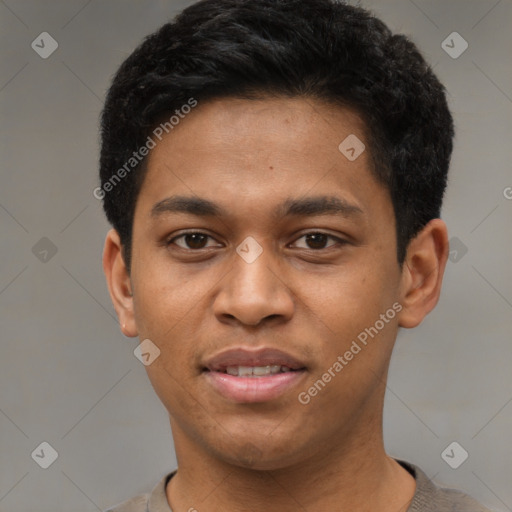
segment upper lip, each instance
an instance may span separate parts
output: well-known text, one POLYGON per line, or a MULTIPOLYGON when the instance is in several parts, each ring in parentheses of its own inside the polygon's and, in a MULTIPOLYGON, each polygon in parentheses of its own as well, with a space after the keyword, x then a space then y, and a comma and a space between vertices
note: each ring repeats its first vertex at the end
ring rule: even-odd
POLYGON ((278 349, 270 348, 262 348, 255 350, 251 350, 244 348, 236 348, 234 349, 225 350, 210 358, 204 363, 204 368, 213 371, 224 371, 227 367, 234 366, 247 366, 249 367, 275 365, 286 366, 294 370, 304 369, 306 365, 294 357, 278 349))

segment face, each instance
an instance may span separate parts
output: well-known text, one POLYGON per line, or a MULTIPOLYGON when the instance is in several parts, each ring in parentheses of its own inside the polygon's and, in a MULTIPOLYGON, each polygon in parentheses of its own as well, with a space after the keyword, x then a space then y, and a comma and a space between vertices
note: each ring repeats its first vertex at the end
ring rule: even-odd
POLYGON ((169 413, 178 454, 180 444, 192 443, 210 457, 247 467, 276 469, 300 462, 314 454, 330 454, 340 438, 355 443, 363 431, 378 431, 387 369, 398 326, 403 276, 396 257, 395 219, 389 193, 373 176, 365 127, 355 112, 306 99, 276 99, 254 100, 224 99, 199 105, 150 152, 147 173, 137 201, 133 227, 132 266, 129 282, 133 296, 123 321, 125 334, 152 340, 161 354, 146 368, 153 387, 169 413), (337 146, 352 134, 367 146, 355 160, 350 150, 344 154, 337 146))

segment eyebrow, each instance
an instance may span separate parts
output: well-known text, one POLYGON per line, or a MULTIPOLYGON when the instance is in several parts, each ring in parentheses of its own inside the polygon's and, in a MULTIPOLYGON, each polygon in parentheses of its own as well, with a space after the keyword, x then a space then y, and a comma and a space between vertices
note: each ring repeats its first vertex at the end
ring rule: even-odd
MULTIPOLYGON (((297 216, 339 215, 345 217, 351 217, 364 214, 363 210, 358 206, 336 196, 313 196, 315 197, 297 198, 288 198, 274 210, 273 216, 276 220, 284 217, 297 216)), ((202 217, 217 217, 228 216, 228 212, 219 205, 209 200, 203 198, 190 196, 171 196, 156 203, 151 210, 151 217, 156 218, 164 214, 171 213, 184 213, 202 217)))

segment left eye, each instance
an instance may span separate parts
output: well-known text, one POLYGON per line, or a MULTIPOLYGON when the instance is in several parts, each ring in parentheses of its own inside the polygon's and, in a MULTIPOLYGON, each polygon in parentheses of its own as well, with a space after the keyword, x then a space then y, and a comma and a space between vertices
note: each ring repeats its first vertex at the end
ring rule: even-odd
MULTIPOLYGON (((197 250, 212 246, 206 245, 207 240, 210 239, 215 240, 211 236, 201 232, 190 232, 175 237, 168 242, 169 245, 173 243, 184 249, 193 249, 197 250), (179 239, 182 243, 176 243, 179 239)), ((305 239, 305 243, 309 246, 303 246, 298 248, 318 250, 325 249, 343 241, 338 238, 328 234, 319 232, 312 232, 303 235, 296 240, 305 239), (329 239, 335 241, 330 245, 326 245, 329 239)))
POLYGON ((343 241, 338 238, 328 234, 319 232, 312 232, 303 235, 296 240, 299 240, 305 237, 306 243, 310 245, 307 247, 301 247, 301 248, 317 250, 331 247, 336 244, 334 243, 326 247, 327 240, 329 239, 333 240, 339 243, 343 241))

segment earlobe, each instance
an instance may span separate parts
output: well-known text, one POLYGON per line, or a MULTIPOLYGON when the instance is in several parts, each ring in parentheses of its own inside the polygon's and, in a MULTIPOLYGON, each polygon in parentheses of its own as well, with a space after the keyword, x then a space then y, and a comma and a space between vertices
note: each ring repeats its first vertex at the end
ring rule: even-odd
POLYGON ((435 306, 439 300, 444 272, 449 252, 448 238, 446 224, 440 219, 432 219, 409 244, 402 271, 401 294, 401 303, 403 308, 398 317, 399 325, 406 328, 416 327, 435 306))
POLYGON ((124 260, 122 253, 122 246, 118 232, 112 228, 107 234, 103 254, 103 267, 111 299, 117 314, 119 321, 121 330, 125 336, 134 337, 138 334, 135 321, 134 312, 134 304, 130 278, 124 260))

